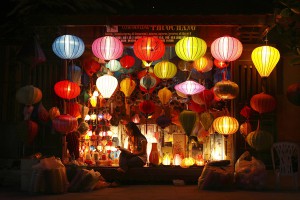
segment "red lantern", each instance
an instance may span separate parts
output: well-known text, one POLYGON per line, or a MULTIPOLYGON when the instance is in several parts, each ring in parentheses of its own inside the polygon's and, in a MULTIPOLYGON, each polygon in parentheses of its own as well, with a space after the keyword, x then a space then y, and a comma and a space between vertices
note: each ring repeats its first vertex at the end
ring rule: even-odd
POLYGON ((213 101, 214 97, 214 92, 212 90, 206 89, 204 91, 196 94, 192 95, 192 100, 196 103, 202 105, 209 106, 212 101, 213 101))
POLYGON ((28 136, 27 142, 28 144, 32 144, 38 133, 38 124, 35 122, 31 120, 27 120, 26 122, 27 126, 28 136))
POLYGON ((80 105, 76 102, 66 102, 66 114, 68 114, 72 116, 77 118, 81 116, 80 107, 80 105))
POLYGON ((154 112, 156 107, 155 108, 155 104, 151 101, 150 100, 146 100, 142 102, 139 104, 139 107, 140 111, 147 115, 148 115, 154 112))
POLYGON ((286 95, 288 100, 293 104, 297 106, 300 106, 300 83, 295 83, 293 84, 292 84, 288 86, 286 95))
POLYGON ((78 123, 76 118, 71 116, 72 115, 61 115, 53 119, 52 124, 54 129, 58 132, 63 133, 61 134, 66 134, 70 132, 75 131, 77 129, 78 123))
POLYGON ((98 62, 91 58, 87 58, 89 59, 85 59, 83 62, 83 67, 85 71, 88 76, 92 76, 95 73, 100 70, 100 64, 98 62))
POLYGON ((52 120, 60 115, 60 112, 58 108, 56 107, 52 107, 49 111, 49 116, 51 120, 52 120))
POLYGON ((135 63, 135 61, 134 57, 127 55, 125 56, 120 59, 120 63, 122 67, 128 69, 132 67, 135 63))
POLYGON ((164 43, 160 39, 153 37, 142 37, 135 41, 133 48, 135 54, 138 58, 147 62, 148 64, 151 63, 151 62, 159 59, 164 55, 165 51, 165 47, 164 43))
POLYGON ((204 112, 205 108, 202 106, 196 103, 192 100, 190 100, 188 104, 189 111, 190 110, 191 110, 195 112, 200 113, 204 112))
POLYGON ((217 68, 221 69, 225 68, 230 64, 228 62, 220 61, 216 59, 214 59, 214 64, 217 68))
POLYGON ((260 113, 260 114, 270 112, 274 110, 276 106, 276 101, 274 97, 268 94, 262 93, 252 96, 250 102, 250 106, 251 104, 252 109, 260 113))
POLYGON ((68 99, 69 100, 77 97, 80 93, 80 88, 77 83, 72 82, 68 80, 62 80, 64 81, 60 81, 55 84, 54 89, 55 93, 60 97, 64 99, 68 99))

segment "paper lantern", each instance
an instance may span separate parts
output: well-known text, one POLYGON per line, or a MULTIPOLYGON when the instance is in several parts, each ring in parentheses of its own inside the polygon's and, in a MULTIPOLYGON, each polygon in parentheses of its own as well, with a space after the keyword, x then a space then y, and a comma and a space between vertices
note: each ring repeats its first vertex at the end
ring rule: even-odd
POLYGON ((110 60, 109 62, 105 64, 106 68, 108 68, 111 72, 115 72, 121 69, 122 67, 119 61, 117 60, 110 60))
POLYGON ((88 76, 90 77, 94 75, 92 74, 94 74, 99 71, 101 67, 100 68, 100 63, 95 60, 92 58, 86 58, 85 60, 84 58, 83 64, 83 68, 88 76))
POLYGON ((249 121, 247 121, 241 124, 239 129, 241 134, 245 137, 252 131, 252 127, 249 121))
POLYGON ((205 109, 206 108, 196 103, 192 100, 189 100, 188 103, 188 109, 194 111, 198 113, 202 113, 205 109))
POLYGON ((110 36, 106 36, 98 38, 92 43, 92 51, 94 55, 98 58, 104 60, 106 63, 107 61, 117 59, 122 56, 123 50, 124 47, 122 43, 118 38, 110 36))
POLYGON ((124 93, 125 97, 129 97, 134 90, 136 86, 136 85, 135 81, 130 78, 124 78, 120 83, 120 91, 122 91, 124 93))
POLYGON ((131 117, 132 122, 136 123, 136 124, 140 123, 140 119, 139 114, 134 114, 132 118, 131 117))
POLYGON ((123 56, 120 60, 120 63, 122 67, 128 69, 132 67, 135 63, 135 58, 132 56, 127 55, 123 56))
POLYGON ((295 83, 290 85, 289 85, 287 89, 286 95, 288 100, 293 104, 297 106, 300 106, 300 83, 295 83))
POLYGON ((185 158, 181 161, 180 166, 180 167, 185 168, 187 168, 195 164, 195 159, 191 157, 186 157, 188 158, 185 158))
POLYGON ((40 89, 31 85, 27 85, 27 86, 22 87, 17 90, 16 95, 16 100, 20 103, 21 103, 25 105, 31 105, 39 102, 42 98, 42 93, 40 89))
POLYGON ((199 119, 201 124, 207 132, 209 130, 214 120, 214 117, 212 113, 208 112, 203 112, 202 114, 201 112, 199 119))
POLYGON ((159 99, 163 105, 167 104, 170 100, 172 96, 172 92, 166 87, 163 88, 158 91, 158 95, 159 99))
POLYGON ((191 135, 193 129, 194 129, 196 122, 198 119, 198 114, 196 112, 188 110, 185 110, 180 113, 179 118, 181 125, 182 126, 184 130, 186 135, 189 136, 191 135))
POLYGON ((270 46, 263 46, 255 48, 252 52, 251 57, 251 58, 257 70, 261 77, 268 77, 271 73, 280 59, 280 55, 279 51, 275 48, 270 46))
POLYGON ((152 101, 148 100, 144 100, 146 101, 142 101, 139 105, 139 107, 140 111, 146 115, 148 115, 154 112, 155 110, 155 105, 152 101))
POLYGON ((197 93, 199 93, 205 90, 205 87, 200 84, 196 82, 191 80, 186 80, 188 81, 185 81, 179 84, 175 85, 175 90, 176 90, 186 95, 193 95, 197 93))
POLYGON ((221 69, 225 68, 229 66, 229 62, 220 61, 216 59, 214 59, 214 62, 213 62, 216 67, 220 69, 221 69))
POLYGON ((185 37, 181 39, 175 44, 175 51, 177 56, 183 60, 188 61, 193 61, 198 59, 203 56, 206 52, 207 46, 206 42, 200 38, 196 37, 185 37))
POLYGON ((238 131, 239 127, 239 123, 238 122, 235 118, 228 116, 223 116, 216 118, 213 122, 213 126, 214 130, 220 134, 225 135, 225 136, 228 135, 233 134, 238 131))
POLYGON ((66 114, 68 114, 76 118, 79 118, 81 115, 80 111, 80 107, 78 103, 77 102, 73 102, 69 101, 70 102, 66 102, 66 114))
POLYGON ((165 51, 165 45, 162 40, 159 39, 154 37, 142 37, 135 41, 133 46, 134 54, 140 59, 146 61, 147 65, 151 64, 151 62, 158 60, 164 55, 165 51))
POLYGON ((171 62, 167 61, 162 61, 158 63, 154 66, 154 73, 158 78, 163 79, 169 79, 173 78, 176 74, 177 72, 177 68, 175 64, 171 62))
POLYGON ((227 36, 222 37, 218 38, 212 42, 211 47, 211 53, 214 58, 220 61, 227 62, 233 61, 238 59, 241 56, 243 48, 242 43, 237 39, 233 37, 227 36))
POLYGON ((209 58, 205 56, 203 56, 193 62, 193 68, 197 70, 199 72, 203 73, 207 72, 211 70, 213 66, 213 61, 209 58))
POLYGON ((59 57, 63 59, 75 59, 81 56, 83 53, 85 49, 85 46, 83 41, 79 37, 71 35, 63 35, 61 36, 56 38, 52 45, 52 49, 55 54, 59 57))
POLYGON ((232 99, 236 98, 239 92, 239 86, 235 83, 229 80, 223 80, 216 83, 213 90, 217 97, 218 97, 224 100, 225 99, 232 99))
POLYGON ((67 115, 63 114, 65 115, 61 115, 52 120, 52 124, 54 129, 58 132, 63 133, 61 134, 66 134, 70 132, 75 131, 77 129, 78 123, 76 118, 71 116, 72 115, 67 115))
POLYGON ((95 96, 91 96, 89 100, 92 107, 96 107, 97 105, 98 99, 99 98, 95 96))
POLYGON ((80 67, 75 65, 72 65, 68 67, 68 80, 69 80, 78 84, 79 85, 81 85, 81 78, 82 72, 80 67))
POLYGON ((110 98, 116 89, 118 85, 118 80, 113 76, 106 74, 100 77, 96 80, 96 85, 103 98, 110 98))
POLYGON ((247 144, 253 148, 258 151, 269 151, 273 143, 273 136, 268 132, 259 129, 249 133, 246 138, 246 142, 249 143, 247 144))
POLYGON ((209 106, 212 101, 213 101, 214 97, 214 92, 213 94, 212 90, 206 89, 205 90, 199 93, 197 93, 193 95, 192 96, 192 100, 196 103, 200 105, 202 105, 209 106))
POLYGON ((58 108, 56 107, 52 107, 49 111, 49 116, 51 120, 52 120, 60 115, 60 112, 58 108))
POLYGON ((274 110, 276 106, 276 101, 274 97, 268 94, 266 94, 262 92, 262 93, 254 95, 252 97, 250 101, 250 104, 251 108, 261 114, 264 113, 270 112, 274 110))
POLYGON ((69 100, 77 97, 80 93, 80 88, 77 83, 72 82, 68 80, 58 81, 54 86, 54 90, 57 96, 58 96, 64 99, 68 99, 69 100))

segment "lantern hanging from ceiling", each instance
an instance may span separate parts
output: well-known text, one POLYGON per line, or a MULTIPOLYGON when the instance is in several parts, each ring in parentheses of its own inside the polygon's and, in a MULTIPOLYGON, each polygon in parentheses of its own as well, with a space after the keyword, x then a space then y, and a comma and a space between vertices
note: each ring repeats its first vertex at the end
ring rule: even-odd
POLYGON ((205 87, 202 85, 192 80, 189 80, 185 81, 179 84, 175 85, 175 90, 180 92, 186 95, 193 95, 197 93, 199 93, 205 90, 205 87))
POLYGON ((213 66, 213 61, 209 58, 205 56, 203 56, 193 62, 193 68, 197 70, 199 72, 203 73, 207 72, 211 70, 213 66))
POLYGON ((97 102, 98 100, 97 96, 91 96, 89 100, 92 107, 96 107, 97 106, 97 102))
POLYGON ((163 105, 167 104, 170 100, 172 96, 172 92, 166 87, 163 88, 158 91, 158 95, 159 99, 163 105))
POLYGON ((122 56, 123 51, 124 47, 122 43, 118 38, 110 36, 105 36, 97 39, 92 43, 92 51, 94 55, 98 58, 104 60, 105 62, 109 62, 107 61, 117 59, 122 56))
POLYGON ((218 38, 212 42, 211 47, 211 53, 214 58, 220 61, 227 62, 234 61, 238 59, 241 55, 243 50, 243 46, 241 42, 237 39, 233 37, 227 36, 222 37, 218 38))
POLYGON ((250 146, 256 150, 257 151, 266 151, 270 149, 273 143, 273 139, 274 141, 272 134, 264 130, 262 130, 258 129, 254 131, 249 133, 246 137, 246 141, 248 144, 250 146))
POLYGON ((72 115, 67 115, 63 114, 65 115, 61 115, 52 120, 52 124, 54 129, 58 132, 63 133, 61 134, 66 134, 70 132, 75 131, 77 129, 78 123, 76 118, 71 116, 72 115))
POLYGON ((115 72, 121 69, 122 67, 119 61, 117 60, 110 60, 109 62, 105 64, 106 68, 108 68, 111 72, 115 72))
POLYGON ((49 111, 49 116, 51 120, 52 120, 60 115, 60 112, 58 108, 56 107, 52 107, 49 111))
POLYGON ((104 75, 99 77, 96 81, 96 85, 103 98, 107 99, 110 98, 116 89, 118 85, 118 80, 113 76, 106 74, 104 75))
POLYGON ((83 68, 88 76, 91 76, 89 77, 94 76, 92 75, 99 71, 101 67, 99 62, 98 62, 93 58, 85 58, 83 61, 83 68))
POLYGON ((204 91, 196 94, 192 95, 192 100, 196 103, 200 105, 202 105, 209 106, 212 101, 213 101, 214 97, 214 92, 213 94, 212 90, 206 89, 204 91))
POLYGON ((262 46, 256 48, 252 51, 251 58, 258 72, 262 78, 264 77, 268 77, 271 73, 280 59, 280 55, 279 51, 275 48, 270 46, 262 46))
POLYGON ((158 78, 163 79, 169 79, 173 78, 176 74, 177 72, 177 68, 175 64, 171 62, 167 61, 162 61, 158 63, 154 66, 154 73, 158 78))
POLYGON ((120 60, 120 63, 122 67, 128 69, 132 67, 135 63, 135 58, 132 56, 127 55, 123 56, 120 60))
POLYGON ((195 126, 198 119, 198 114, 196 112, 188 110, 185 110, 180 113, 179 118, 181 124, 184 130, 186 135, 189 137, 191 134, 195 126))
POLYGON ((156 123, 161 129, 165 129, 167 127, 172 123, 171 118, 165 115, 162 115, 158 117, 157 116, 156 123))
POLYGON ((216 67, 220 69, 221 69, 225 68, 229 66, 229 62, 220 61, 216 59, 214 59, 214 62, 213 62, 216 67))
POLYGON ((150 100, 144 100, 146 101, 142 101, 139 105, 139 107, 140 111, 146 115, 148 115, 152 113, 154 113, 155 109, 155 104, 150 100))
POLYGON ((120 83, 120 91, 122 91, 124 93, 125 97, 129 97, 132 93, 134 90, 136 86, 136 85, 135 81, 130 78, 126 77, 128 78, 124 78, 120 83))
POLYGON ((69 80, 78 84, 79 85, 81 85, 81 80, 82 72, 80 67, 75 65, 72 65, 68 67, 68 80, 69 80))
POLYGON ((207 45, 205 41, 200 38, 196 37, 185 37, 181 39, 175 44, 175 51, 177 56, 183 60, 188 61, 193 61, 198 59, 203 56, 206 52, 207 48, 207 45))
POLYGON ((59 57, 63 59, 75 59, 81 56, 83 53, 85 49, 85 46, 83 41, 79 37, 71 35, 63 35, 56 38, 52 45, 52 49, 55 54, 59 57))
POLYGON ((150 66, 151 62, 158 60, 164 55, 165 51, 165 45, 161 39, 154 37, 142 37, 135 41, 133 46, 134 54, 140 59, 145 61, 146 63, 146 65, 150 66))
POLYGON ((290 85, 289 85, 287 89, 286 95, 288 100, 293 104, 297 106, 300 106, 300 83, 294 83, 290 85))
POLYGON ((239 123, 238 122, 234 117, 226 116, 222 116, 217 118, 213 120, 213 126, 214 130, 220 134, 225 135, 225 136, 228 135, 233 134, 238 131, 239 127, 239 123))
POLYGON ((236 98, 239 92, 239 87, 236 83, 229 80, 223 80, 216 83, 213 90, 216 96, 224 100, 225 99, 232 99, 236 98))
POLYGON ((54 90, 57 96, 58 96, 64 99, 68 99, 69 100, 77 97, 80 93, 80 88, 77 83, 72 82, 68 80, 58 81, 54 86, 54 90))
POLYGON ((140 86, 141 86, 147 90, 152 89, 150 88, 156 87, 154 86, 158 83, 157 82, 154 76, 153 76, 148 73, 149 74, 147 74, 143 77, 140 79, 140 86))
POLYGON ((42 93, 40 89, 31 85, 27 85, 27 86, 22 87, 17 90, 16 94, 16 98, 18 102, 23 104, 26 105, 30 105, 40 102, 42 98, 42 93))
POLYGON ((264 113, 270 112, 274 110, 276 106, 276 101, 274 97, 268 94, 261 92, 263 93, 253 95, 251 98, 250 103, 251 108, 261 114, 264 113))
POLYGON ((193 63, 192 63, 188 61, 180 60, 178 63, 178 69, 180 69, 182 71, 191 71, 191 70, 193 67, 193 63))

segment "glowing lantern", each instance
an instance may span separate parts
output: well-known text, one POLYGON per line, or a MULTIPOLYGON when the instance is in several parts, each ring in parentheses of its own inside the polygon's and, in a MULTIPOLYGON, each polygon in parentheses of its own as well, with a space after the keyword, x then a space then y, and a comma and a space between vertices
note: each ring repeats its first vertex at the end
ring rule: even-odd
POLYGON ((134 90, 136 86, 136 85, 135 81, 130 78, 127 78, 123 79, 120 83, 120 91, 122 91, 124 93, 125 97, 129 97, 134 90))
POLYGON ((194 69, 195 69, 199 72, 203 73, 207 72, 211 70, 213 66, 213 61, 205 56, 203 56, 193 62, 193 65, 194 69))
POLYGON ((191 157, 186 157, 188 158, 184 158, 181 162, 180 167, 185 168, 187 168, 195 164, 195 159, 191 157))
POLYGON ((196 103, 200 105, 210 106, 208 105, 213 101, 214 97, 214 92, 213 94, 212 90, 206 89, 204 91, 196 94, 192 95, 192 100, 196 103))
POLYGON ((122 67, 128 69, 132 67, 135 63, 135 58, 131 56, 127 55, 126 55, 120 59, 120 63, 122 67))
POLYGON ((101 68, 99 63, 95 60, 92 58, 87 58, 83 60, 83 67, 85 71, 88 76, 92 76, 95 73, 101 69, 99 68, 101 68))
POLYGON ((239 86, 235 83, 231 81, 227 80, 223 80, 216 83, 213 90, 217 97, 221 98, 222 99, 232 99, 236 98, 239 92, 239 86))
POLYGON ((152 101, 148 100, 146 100, 144 101, 139 104, 139 108, 141 111, 142 112, 146 115, 148 115, 154 112, 155 110, 155 105, 152 101))
POLYGON ((214 62, 213 62, 216 67, 220 69, 226 68, 229 64, 229 62, 220 61, 216 59, 214 59, 214 62))
POLYGON ((251 108, 261 114, 264 113, 270 112, 274 110, 276 106, 276 101, 274 97, 268 94, 262 93, 254 95, 253 95, 250 101, 250 104, 251 108))
POLYGON ((42 93, 40 89, 31 85, 27 85, 27 86, 22 87, 18 89, 16 94, 16 98, 18 102, 27 105, 31 105, 39 102, 42 98, 42 93))
POLYGON ((164 43, 160 39, 153 37, 144 37, 140 38, 136 41, 135 42, 133 46, 134 53, 139 59, 143 60, 147 63, 148 67, 150 63, 151 65, 151 62, 159 59, 164 55, 165 51, 165 47, 164 43))
POLYGON ((83 54, 85 47, 84 42, 78 37, 71 35, 63 35, 57 38, 56 38, 52 45, 52 49, 55 54, 59 57, 63 59, 75 59, 79 57, 83 54))
POLYGON ((97 99, 99 99, 95 96, 91 96, 89 100, 90 100, 90 103, 92 107, 96 107, 97 105, 97 99))
POLYGON ((156 78, 148 73, 149 74, 147 74, 143 77, 140 79, 140 86, 141 86, 147 90, 151 89, 151 88, 155 87, 156 83, 157 83, 156 78))
POLYGON ((280 54, 278 50, 276 48, 269 46, 262 46, 256 48, 252 51, 251 58, 257 70, 261 77, 268 77, 275 67, 278 62, 280 58, 280 54))
POLYGON ((105 64, 106 68, 108 68, 111 72, 115 72, 121 69, 122 66, 121 65, 119 61, 117 60, 110 60, 109 62, 105 64))
POLYGON ((77 119, 76 118, 71 116, 72 115, 61 115, 52 120, 52 124, 54 128, 57 132, 59 132, 63 134, 67 134, 68 133, 76 130, 78 125, 77 119))
POLYGON ((74 117, 79 118, 81 116, 80 111, 80 107, 78 103, 77 102, 73 102, 70 101, 66 102, 66 111, 65 109, 66 114, 68 114, 74 117))
POLYGON ((177 68, 175 64, 171 62, 167 61, 162 61, 158 63, 154 66, 154 73, 158 78, 165 79, 169 79, 173 78, 176 74, 177 72, 177 68))
POLYGON ((237 39, 233 37, 227 36, 222 37, 218 38, 212 42, 211 47, 211 53, 214 58, 220 61, 227 62, 233 61, 238 59, 241 56, 243 49, 242 43, 237 39))
POLYGON ((140 118, 138 114, 134 114, 134 116, 132 118, 132 122, 137 123, 135 124, 140 123, 140 118))
POLYGON ((80 88, 77 83, 72 82, 68 80, 58 81, 54 86, 54 90, 56 94, 57 95, 62 98, 64 99, 68 99, 69 100, 77 97, 80 93, 80 88))
POLYGON ((181 164, 182 160, 182 158, 180 154, 175 154, 173 160, 173 165, 178 166, 181 164))
POLYGON ((116 89, 118 85, 118 80, 113 76, 106 74, 100 77, 96 80, 96 85, 103 98, 110 98, 116 89))
POLYGON ((60 115, 60 112, 58 108, 56 107, 52 107, 49 111, 49 116, 51 120, 52 120, 60 115))
POLYGON ((171 159, 169 154, 167 153, 163 156, 162 163, 164 165, 170 165, 171 163, 171 159))
POLYGON ((216 118, 213 122, 213 126, 214 130, 220 134, 227 136, 226 135, 234 134, 239 129, 239 125, 238 121, 234 118, 229 116, 223 116, 216 118))
POLYGON ((200 84, 196 82, 191 80, 188 80, 186 81, 176 85, 175 87, 175 91, 176 90, 186 95, 193 95, 197 93, 199 93, 205 90, 205 87, 200 84))
POLYGON ((163 88, 158 91, 158 95, 159 99, 163 105, 167 104, 170 100, 172 96, 172 92, 166 87, 163 88))
POLYGON ((193 129, 194 129, 196 122, 198 119, 198 114, 196 112, 188 110, 185 110, 180 113, 179 118, 181 124, 184 130, 186 135, 189 136, 191 135, 193 129))
POLYGON ((118 59, 122 55, 124 46, 123 45, 121 41, 117 38, 110 36, 105 36, 97 39, 92 43, 92 51, 94 55, 98 58, 103 60, 107 62, 110 60, 118 59))
POLYGON ((193 61, 198 59, 203 56, 206 52, 207 46, 205 41, 200 38, 194 37, 184 37, 175 44, 175 51, 178 57, 186 61, 193 61))

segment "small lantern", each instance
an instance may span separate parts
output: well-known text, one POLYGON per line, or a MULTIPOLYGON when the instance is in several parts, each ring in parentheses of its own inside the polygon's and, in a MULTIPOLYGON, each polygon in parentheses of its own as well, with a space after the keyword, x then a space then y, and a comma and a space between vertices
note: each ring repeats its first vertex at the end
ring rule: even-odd
POLYGON ((270 112, 274 110, 276 106, 276 101, 274 97, 268 94, 262 93, 254 95, 253 95, 250 100, 250 104, 251 108, 261 114, 264 113, 270 112))
POLYGON ((179 154, 175 154, 173 160, 173 165, 178 166, 181 164, 182 160, 182 156, 179 154))
POLYGON ((192 95, 198 93, 199 93, 205 90, 205 87, 202 85, 196 82, 191 80, 188 80, 186 81, 176 85, 175 87, 175 91, 176 90, 186 95, 192 95))
POLYGON ((83 41, 79 37, 71 35, 63 35, 57 38, 56 38, 52 45, 52 49, 55 54, 59 57, 63 59, 75 59, 81 56, 83 53, 85 49, 85 46, 83 41))
POLYGON ((163 88, 158 91, 158 95, 159 99, 163 105, 167 104, 170 100, 172 96, 172 92, 166 87, 163 88))
POLYGON ((229 62, 220 61, 216 59, 214 59, 214 62, 213 62, 216 67, 220 69, 221 69, 225 68, 229 66, 229 62))
POLYGON ((90 99, 90 103, 92 107, 96 107, 97 105, 97 98, 98 100, 97 96, 91 96, 90 99))
POLYGON ((27 86, 22 87, 18 89, 16 94, 16 98, 18 102, 26 105, 30 105, 40 102, 42 98, 42 93, 40 89, 31 85, 27 85, 27 86))
POLYGON ((257 70, 261 77, 268 77, 271 73, 280 59, 280 55, 279 51, 275 48, 270 46, 263 46, 255 48, 252 52, 251 57, 251 58, 257 70))
POLYGON ((155 104, 153 102, 149 100, 146 100, 144 101, 139 104, 139 108, 141 111, 142 112, 147 115, 152 114, 150 113, 154 113, 155 109, 155 104))
POLYGON ((211 70, 213 66, 213 61, 209 58, 205 57, 207 56, 203 56, 193 62, 193 66, 195 70, 196 69, 199 72, 203 73, 207 72, 211 70))
POLYGON ((96 80, 96 85, 99 91, 103 97, 104 98, 110 98, 116 89, 118 85, 118 80, 113 76, 106 74, 100 77, 96 80))
POLYGON ((135 58, 131 56, 127 55, 126 55, 120 59, 120 63, 122 67, 128 69, 132 67, 135 63, 135 58))
POLYGON ((223 116, 216 118, 213 122, 213 126, 214 130, 220 134, 224 135, 225 136, 232 134, 234 134, 239 129, 239 125, 238 121, 234 118, 229 116, 223 116))
POLYGON ((170 165, 171 163, 171 159, 169 153, 167 153, 163 156, 162 160, 162 164, 165 165, 170 165))
POLYGON ((196 37, 185 37, 181 39, 175 44, 175 51, 178 57, 186 61, 193 61, 198 59, 203 56, 206 52, 207 48, 207 45, 205 41, 200 38, 196 37))
POLYGON ((108 68, 111 72, 115 72, 121 69, 122 67, 119 61, 117 60, 110 60, 109 62, 105 64, 106 68, 108 68))
POLYGON ((60 114, 60 112, 58 108, 56 107, 52 107, 49 111, 49 116, 51 120, 52 120, 59 116, 60 114))
POLYGON ((162 61, 158 63, 154 66, 154 73, 158 78, 163 79, 169 79, 173 78, 176 74, 177 72, 177 68, 175 64, 171 62, 167 61, 162 61))
POLYGON ((239 92, 239 86, 235 83, 231 81, 227 80, 223 80, 216 83, 213 90, 217 97, 218 97, 224 100, 225 99, 232 99, 236 98, 239 92))
POLYGON ((68 80, 58 81, 54 86, 54 90, 56 94, 57 95, 62 98, 65 99, 69 100, 77 97, 80 93, 80 88, 77 83, 72 82, 68 80))
POLYGON ((120 83, 120 91, 122 91, 124 93, 125 97, 129 97, 134 90, 136 86, 136 85, 135 81, 130 78, 127 78, 123 79, 120 83))
POLYGON ((156 83, 157 83, 156 78, 148 73, 149 74, 147 74, 143 77, 140 79, 140 86, 141 86, 147 90, 149 90, 154 87, 155 87, 156 83))

